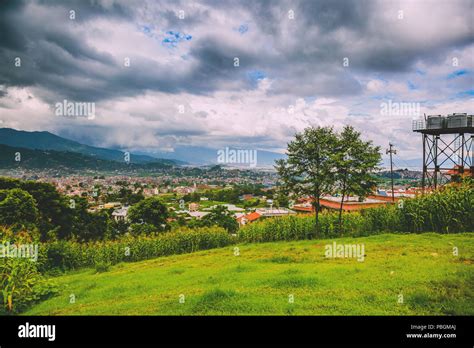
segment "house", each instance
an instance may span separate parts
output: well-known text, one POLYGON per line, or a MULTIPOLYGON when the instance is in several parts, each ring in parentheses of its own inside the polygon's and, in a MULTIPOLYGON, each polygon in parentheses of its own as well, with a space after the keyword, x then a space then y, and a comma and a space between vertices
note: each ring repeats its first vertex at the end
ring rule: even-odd
POLYGON ((241 215, 238 217, 236 219, 240 226, 242 226, 252 222, 255 221, 261 217, 261 214, 257 212, 253 212, 245 215, 241 215))
POLYGON ((211 213, 208 212, 191 211, 187 213, 189 214, 187 215, 191 215, 190 216, 195 218, 200 219, 209 214, 211 213))
POLYGON ((203 210, 210 210, 214 209, 218 206, 224 206, 228 211, 235 212, 242 212, 246 210, 241 208, 240 208, 232 204, 220 204, 222 205, 216 205, 209 207, 211 208, 206 208, 203 210))
POLYGON ((128 213, 129 207, 123 207, 121 208, 116 210, 112 213, 112 217, 116 220, 114 221, 126 221, 128 220, 127 215, 128 217, 128 213))
POLYGON ((103 209, 105 209, 116 208, 121 207, 122 204, 119 202, 108 202, 103 205, 103 209))
POLYGON ((275 217, 292 215, 297 214, 293 211, 285 208, 260 208, 255 211, 258 213, 263 217, 275 217))

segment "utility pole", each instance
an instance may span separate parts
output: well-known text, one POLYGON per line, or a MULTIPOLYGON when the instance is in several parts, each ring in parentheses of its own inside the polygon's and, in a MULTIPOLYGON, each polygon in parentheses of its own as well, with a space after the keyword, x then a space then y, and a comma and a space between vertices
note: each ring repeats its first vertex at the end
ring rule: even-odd
POLYGON ((386 154, 390 154, 390 164, 391 182, 392 195, 392 199, 393 203, 395 201, 394 196, 394 188, 393 169, 393 165, 392 154, 396 154, 397 153, 396 150, 392 149, 394 146, 393 144, 389 143, 389 149, 386 149, 386 154))

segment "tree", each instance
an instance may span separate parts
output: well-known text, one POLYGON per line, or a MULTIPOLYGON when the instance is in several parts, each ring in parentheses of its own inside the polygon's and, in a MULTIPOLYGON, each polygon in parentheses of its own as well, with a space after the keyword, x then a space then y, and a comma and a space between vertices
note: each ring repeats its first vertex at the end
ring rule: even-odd
POLYGON ((36 202, 32 195, 21 189, 15 188, 8 190, 0 190, 0 225, 35 225, 37 222, 39 214, 38 210, 36 206, 36 202))
POLYGON ((345 126, 343 130, 338 137, 337 147, 334 156, 334 163, 336 170, 334 176, 338 190, 341 195, 341 201, 339 211, 339 228, 342 233, 342 217, 343 203, 346 196, 353 195, 357 195, 361 199, 370 194, 377 182, 373 174, 381 160, 380 147, 372 145, 372 141, 364 141, 359 137, 362 135, 350 126, 345 126))
POLYGON ((294 140, 289 143, 287 151, 288 158, 284 159, 278 160, 275 167, 280 177, 282 189, 287 193, 292 192, 301 195, 306 195, 313 198, 313 206, 315 210, 315 230, 318 231, 320 199, 323 195, 332 193, 335 181, 334 176, 334 153, 337 142, 337 137, 334 133, 332 128, 328 127, 310 127, 305 129, 302 133, 297 133, 294 140))
POLYGON ((204 216, 201 220, 199 220, 194 224, 198 227, 207 226, 212 226, 216 225, 224 228, 230 233, 235 233, 238 229, 239 226, 232 212, 231 212, 224 206, 218 206, 211 210, 211 211, 208 215, 204 216))
POLYGON ((68 199, 57 192, 56 188, 52 184, 46 183, 42 183, 31 181, 23 181, 16 179, 4 178, 0 178, 0 189, 8 189, 19 188, 29 193, 34 198, 39 214, 37 225, 41 233, 42 240, 47 240, 48 232, 55 230, 59 238, 65 238, 71 235, 72 215, 72 209, 69 208, 68 199))
POLYGON ((107 238, 107 234, 110 221, 108 214, 104 211, 93 213, 87 211, 88 206, 87 199, 75 196, 71 199, 74 201, 74 208, 71 209, 73 213, 72 218, 72 233, 78 240, 83 241, 101 240, 107 238))
POLYGON ((158 231, 162 231, 166 229, 167 225, 167 219, 169 215, 167 208, 161 201, 158 197, 151 197, 141 201, 134 205, 129 209, 128 216, 131 223, 140 224, 150 224, 154 226, 158 231))

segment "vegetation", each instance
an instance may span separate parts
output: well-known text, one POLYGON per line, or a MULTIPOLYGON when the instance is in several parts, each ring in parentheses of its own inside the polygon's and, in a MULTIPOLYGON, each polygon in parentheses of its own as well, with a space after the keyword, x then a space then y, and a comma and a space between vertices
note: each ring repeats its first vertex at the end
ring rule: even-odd
POLYGON ((116 264, 120 262, 131 262, 155 258, 161 256, 194 252, 200 250, 222 247, 234 243, 233 238, 224 229, 215 227, 205 227, 194 229, 183 228, 175 231, 153 235, 125 236, 116 240, 85 243, 80 243, 72 241, 59 241, 46 243, 41 245, 40 262, 42 271, 46 273, 56 269, 62 271, 87 267, 94 267, 99 264, 104 263, 116 264))
POLYGON ((112 266, 107 272, 99 273, 92 268, 66 274, 54 279, 61 289, 58 295, 34 306, 25 312, 26 315, 474 315, 473 273, 474 247, 474 234, 443 235, 428 233, 398 235, 388 234, 359 238, 345 238, 333 240, 303 241, 237 245, 240 253, 236 257, 235 246, 183 255, 168 256, 142 262, 112 266), (364 263, 352 258, 325 259, 325 245, 333 242, 342 243, 364 243, 366 256, 364 263), (453 246, 459 246, 459 256, 453 255, 453 246), (75 294, 76 304, 69 303, 70 294, 75 294), (399 303, 399 295, 403 295, 403 303, 399 303), (291 294, 295 302, 289 302, 291 294))
POLYGON ((232 212, 228 211, 226 207, 222 206, 218 206, 213 209, 205 216, 200 220, 193 220, 191 227, 213 226, 217 226, 221 227, 225 229, 230 233, 236 233, 239 227, 239 225, 234 216, 232 212))
POLYGON ((143 231, 140 225, 144 224, 145 229, 155 231, 163 231, 167 229, 167 224, 168 212, 166 207, 161 201, 158 197, 151 197, 146 199, 139 202, 131 207, 129 211, 129 219, 133 225, 132 226, 132 231, 138 234, 137 231, 143 231))
POLYGON ((298 196, 306 196, 314 199, 313 204, 316 216, 315 227, 316 235, 319 228, 319 220, 320 200, 322 196, 337 193, 341 194, 341 203, 339 211, 339 227, 342 228, 342 211, 344 198, 349 195, 357 195, 362 198, 370 194, 376 183, 373 173, 381 159, 380 148, 373 146, 371 141, 361 141, 360 133, 350 126, 346 126, 340 134, 334 133, 331 127, 308 127, 301 133, 296 134, 294 140, 288 144, 288 160, 279 160, 276 167, 280 176, 282 188, 285 193, 292 193, 298 196))
POLYGON ((305 129, 303 133, 297 133, 294 140, 289 143, 287 152, 288 156, 288 160, 282 159, 276 161, 276 168, 280 177, 283 192, 287 194, 293 193, 299 196, 308 196, 314 199, 313 205, 315 209, 315 230, 318 231, 319 215, 319 201, 322 196, 332 193, 335 181, 333 173, 334 165, 333 159, 334 151, 334 147, 338 140, 332 129, 328 127, 310 127, 305 129))
POLYGON ((376 186, 376 182, 373 173, 381 159, 380 151, 380 147, 373 146, 372 141, 363 141, 360 137, 361 133, 356 131, 350 126, 346 126, 340 134, 333 156, 335 169, 335 176, 336 188, 341 197, 341 202, 339 210, 339 224, 341 232, 343 234, 342 223, 342 219, 343 203, 346 196, 355 195, 362 200, 367 196, 372 193, 376 186))
MULTIPOLYGON (((447 186, 430 194, 403 201, 397 205, 391 205, 363 210, 359 212, 344 213, 342 228, 345 235, 354 236, 364 236, 386 232, 426 232, 433 231, 445 233, 474 232, 474 220, 471 215, 474 210, 474 189, 471 182, 467 180, 464 184, 447 186)), ((305 215, 283 217, 276 219, 268 219, 261 222, 247 225, 240 229, 239 236, 242 241, 253 242, 268 242, 282 240, 296 240, 305 239, 313 232, 313 221, 311 216, 305 215)), ((320 215, 319 228, 314 238, 328 238, 340 236, 338 213, 334 212, 326 212, 320 215)))
POLYGON ((3 255, 5 247, 15 244, 27 244, 38 243, 37 237, 35 238, 29 233, 22 231, 14 233, 10 230, 0 227, 0 243, 2 246, 2 256, 0 259, 0 314, 13 313, 17 313, 23 310, 33 303, 46 298, 56 293, 57 288, 54 282, 47 280, 39 271, 40 264, 32 258, 6 257, 3 255))
MULTIPOLYGON (((112 238, 108 235, 111 224, 106 213, 91 214, 86 211, 86 201, 79 199, 71 207, 50 185, 1 179, 0 206, 2 223, 10 226, 0 228, 1 243, 30 243, 39 244, 38 262, 20 258, 0 257, 0 278, 2 310, 11 313, 22 311, 30 305, 55 293, 56 284, 45 279, 45 275, 88 267, 94 269, 95 274, 112 272, 117 263, 138 261, 244 243, 285 241, 289 242, 311 238, 337 238, 341 236, 338 212, 325 212, 319 215, 319 229, 314 234, 314 222, 312 216, 292 216, 269 219, 247 225, 239 230, 235 238, 229 232, 236 232, 235 221, 224 208, 217 208, 203 220, 200 228, 181 228, 171 231, 164 231, 159 228, 166 215, 166 207, 156 198, 144 200, 137 204, 131 217, 135 223, 142 218, 145 225, 151 228, 146 234, 130 235, 126 233, 112 238)), ((474 187, 471 180, 465 180, 461 183, 448 185, 434 192, 412 199, 401 201, 397 204, 345 214, 342 223, 345 236, 358 237, 387 232, 419 232, 434 231, 444 234, 448 234, 474 231, 474 220, 472 216, 474 204, 474 187)), ((212 297, 231 296, 211 289, 212 293, 203 295, 212 297)), ((276 255, 275 260, 285 263, 289 257, 276 255)), ((294 280, 296 285, 306 280, 294 280)), ((282 280, 282 284, 287 281, 293 284, 292 280, 282 280)), ((455 313, 464 313, 455 308, 455 313)))

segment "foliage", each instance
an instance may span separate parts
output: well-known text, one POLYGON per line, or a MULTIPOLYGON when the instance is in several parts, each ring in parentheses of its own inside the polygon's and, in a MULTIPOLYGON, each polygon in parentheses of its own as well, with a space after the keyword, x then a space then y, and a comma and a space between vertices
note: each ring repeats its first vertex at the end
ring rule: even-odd
POLYGON ((161 233, 155 235, 125 236, 117 240, 83 243, 72 241, 57 241, 43 244, 42 248, 46 251, 42 255, 42 271, 47 272, 55 269, 62 270, 76 269, 84 267, 95 267, 104 263, 116 264, 120 262, 129 262, 155 258, 160 256, 194 252, 194 251, 222 247, 233 243, 233 239, 224 229, 216 227, 192 229, 185 228, 171 232, 161 233))
POLYGON ((81 197, 74 197, 75 206, 72 210, 72 232, 75 238, 80 241, 100 240, 107 237, 108 225, 110 219, 105 211, 101 211, 94 213, 89 213, 87 210, 88 205, 86 199, 81 197))
MULTIPOLYGON (((30 258, 14 257, 2 257, 0 259, 0 304, 0 313, 16 313, 23 310, 34 302, 41 300, 57 292, 57 288, 54 283, 45 279, 40 273, 38 269, 39 265, 36 261, 30 258)), ((38 241, 33 239, 28 233, 24 232, 15 233, 3 227, 0 227, 0 244, 2 244, 2 249, 8 245, 16 245, 38 243, 38 241)))
POLYGON ((0 177, 0 189, 11 189, 18 188, 28 192, 34 198, 39 214, 37 225, 41 233, 42 240, 47 240, 48 231, 55 230, 58 238, 65 238, 70 236, 72 229, 73 211, 69 207, 66 198, 62 196, 58 193, 53 185, 45 183, 40 183, 32 181, 22 181, 17 179, 13 179, 0 177))
MULTIPOLYGON (((399 205, 388 205, 381 207, 367 209, 357 212, 343 213, 342 229, 345 235, 354 236, 362 236, 387 232, 423 232, 434 231, 442 233, 457 233, 469 231, 474 231, 474 220, 471 215, 474 210, 474 191, 472 183, 464 183, 460 185, 449 185, 432 193, 405 200, 399 205)), ((239 230, 239 240, 246 242, 268 242, 282 240, 295 240, 312 238, 312 218, 308 215, 300 215, 268 219, 247 225, 239 230)), ((338 212, 325 212, 321 213, 317 238, 326 238, 337 237, 341 235, 338 225, 338 212)))
POLYGON ((37 221, 39 213, 37 208, 35 199, 27 192, 18 188, 7 190, 0 190, 0 225, 12 225, 16 224, 21 225, 26 225, 35 224, 37 221))
POLYGON ((276 168, 280 177, 283 191, 288 194, 293 193, 299 196, 308 196, 314 198, 313 206, 315 207, 316 217, 316 230, 318 230, 319 201, 321 197, 332 192, 335 180, 334 175, 334 161, 333 161, 335 146, 338 140, 336 135, 330 127, 308 127, 301 133, 297 133, 294 140, 289 143, 287 151, 288 159, 281 159, 276 162, 276 168))
POLYGON ((371 193, 376 185, 376 181, 373 173, 381 159, 380 147, 373 146, 372 141, 363 141, 360 137, 360 133, 350 126, 345 126, 343 130, 338 136, 338 140, 335 153, 333 157, 335 169, 336 188, 341 195, 341 202, 339 210, 339 224, 341 225, 343 205, 344 200, 346 196, 355 195, 362 199, 371 193))
POLYGON ((474 208, 474 185, 469 180, 459 184, 453 184, 442 187, 438 190, 416 198, 411 200, 405 200, 401 209, 401 220, 402 228, 407 231, 417 232, 430 230, 445 233, 455 233, 461 231, 474 231, 474 220, 473 216, 474 208))
POLYGON ((141 201, 130 208, 128 213, 129 219, 132 223, 144 223, 149 224, 155 227, 155 230, 164 231, 167 227, 167 219, 169 215, 166 207, 161 201, 158 197, 151 197, 141 201))
POLYGON ((212 209, 210 213, 205 216, 200 220, 194 220, 193 222, 194 226, 198 227, 202 227, 207 226, 207 227, 214 226, 219 226, 226 229, 229 233, 234 233, 238 230, 239 226, 232 212, 231 212, 224 206, 218 206, 212 209))

